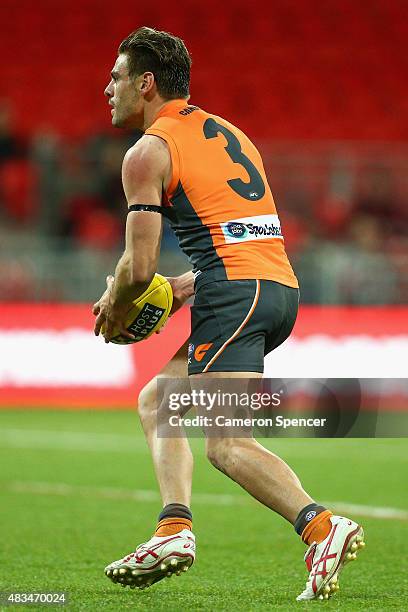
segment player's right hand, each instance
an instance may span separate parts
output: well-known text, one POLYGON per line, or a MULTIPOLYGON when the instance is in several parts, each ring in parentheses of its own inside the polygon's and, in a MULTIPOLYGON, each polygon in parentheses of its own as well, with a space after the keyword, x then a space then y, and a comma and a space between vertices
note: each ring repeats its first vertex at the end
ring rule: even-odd
MULTIPOLYGON (((169 283, 172 289, 173 297, 173 301, 171 310, 169 316, 170 317, 178 310, 181 308, 190 296, 186 292, 182 290, 179 280, 180 277, 166 277, 166 279, 169 283)), ((154 333, 159 334, 163 331, 167 324, 167 320, 166 323, 158 330, 154 333)))

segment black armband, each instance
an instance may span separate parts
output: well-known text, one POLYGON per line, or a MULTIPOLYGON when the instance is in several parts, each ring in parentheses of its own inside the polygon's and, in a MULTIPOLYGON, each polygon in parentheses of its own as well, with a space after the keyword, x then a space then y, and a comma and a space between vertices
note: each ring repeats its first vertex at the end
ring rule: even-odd
POLYGON ((128 213, 134 211, 142 211, 153 212, 161 214, 170 220, 174 220, 174 212, 173 210, 163 206, 146 204, 140 204, 136 205, 130 205, 128 208, 128 213))

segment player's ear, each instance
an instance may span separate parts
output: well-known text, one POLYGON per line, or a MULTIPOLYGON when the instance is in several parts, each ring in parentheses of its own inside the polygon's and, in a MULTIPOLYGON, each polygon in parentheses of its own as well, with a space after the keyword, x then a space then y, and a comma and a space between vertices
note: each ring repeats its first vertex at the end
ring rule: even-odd
POLYGON ((140 93, 145 94, 149 93, 152 89, 154 85, 155 81, 154 73, 150 72, 146 72, 142 75, 143 77, 141 81, 140 80, 139 89, 140 93))

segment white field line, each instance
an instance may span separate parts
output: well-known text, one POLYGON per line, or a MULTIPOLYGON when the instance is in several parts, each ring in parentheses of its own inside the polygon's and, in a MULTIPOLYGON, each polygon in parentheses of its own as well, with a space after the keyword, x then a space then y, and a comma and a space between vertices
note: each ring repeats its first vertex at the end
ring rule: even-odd
MULTIPOLYGON (((106 451, 140 453, 147 453, 147 443, 136 435, 122 434, 111 434, 88 432, 79 432, 21 429, 1 429, 0 434, 0 446, 8 448, 20 448, 66 450, 78 450, 102 452, 106 451)), ((37 494, 90 496, 102 498, 135 500, 141 502, 160 501, 159 495, 156 491, 140 490, 131 490, 115 488, 101 488, 74 486, 62 483, 14 482, 8 488, 13 491, 37 494)), ((391 519, 408 520, 408 511, 386 507, 375 507, 344 502, 322 502, 327 506, 341 513, 381 519, 391 519)), ((251 498, 237 495, 195 493, 193 502, 202 503, 228 505, 245 505, 252 502, 251 498)))
MULTIPOLYGON (((44 495, 73 496, 93 497, 107 499, 136 501, 139 502, 160 502, 160 496, 158 492, 153 490, 132 490, 120 488, 106 487, 92 487, 62 483, 37 482, 33 481, 13 481, 6 484, 5 488, 12 492, 19 493, 28 493, 44 495)), ((243 497, 225 494, 198 493, 194 495, 194 501, 203 504, 218 504, 228 506, 237 505, 247 505, 249 500, 243 497)))
POLYGON ((338 501, 322 501, 322 505, 326 506, 332 510, 340 514, 361 516, 371 518, 394 520, 408 520, 408 511, 390 507, 383 507, 369 506, 338 501))
POLYGON ((144 439, 137 436, 135 429, 135 435, 123 434, 110 434, 90 432, 79 432, 43 430, 21 429, 3 429, 0 429, 0 447, 61 450, 74 450, 94 451, 99 452, 103 451, 126 452, 146 452, 148 448, 144 439))
MULTIPOLYGON (((125 500, 141 502, 160 502, 160 496, 158 492, 151 490, 132 490, 110 487, 94 487, 75 485, 64 483, 38 482, 31 481, 12 481, 4 485, 8 491, 15 493, 64 496, 79 496, 119 500, 125 500)), ((341 502, 327 501, 321 503, 330 508, 335 512, 371 518, 391 520, 408 520, 408 511, 389 507, 379 507, 341 502)), ((193 503, 202 504, 210 504, 227 506, 248 505, 254 502, 251 498, 237 495, 209 493, 193 493, 193 503)))

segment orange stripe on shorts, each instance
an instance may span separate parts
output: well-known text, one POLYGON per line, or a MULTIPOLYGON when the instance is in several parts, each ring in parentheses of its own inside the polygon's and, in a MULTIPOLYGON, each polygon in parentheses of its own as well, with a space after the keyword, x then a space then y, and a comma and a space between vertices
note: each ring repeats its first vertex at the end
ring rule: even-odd
POLYGON ((258 302, 260 290, 260 281, 256 279, 256 290, 253 302, 247 314, 242 322, 233 334, 224 343, 211 359, 208 363, 203 370, 203 373, 207 372, 209 368, 223 352, 228 345, 233 341, 245 326, 249 320, 253 313, 255 309, 258 302))

